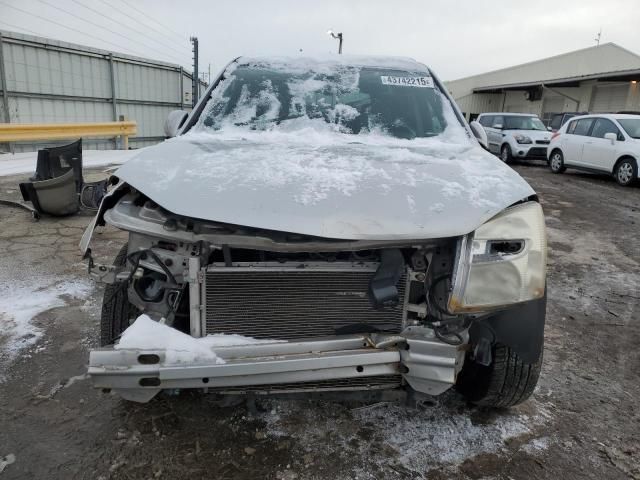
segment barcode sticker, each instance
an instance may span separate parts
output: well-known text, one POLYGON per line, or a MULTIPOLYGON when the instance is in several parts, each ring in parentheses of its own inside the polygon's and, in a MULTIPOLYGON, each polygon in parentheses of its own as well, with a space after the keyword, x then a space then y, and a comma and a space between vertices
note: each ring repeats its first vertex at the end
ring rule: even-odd
POLYGON ((386 85, 399 86, 413 87, 426 88, 434 88, 433 77, 410 77, 388 76, 380 76, 382 84, 386 85))

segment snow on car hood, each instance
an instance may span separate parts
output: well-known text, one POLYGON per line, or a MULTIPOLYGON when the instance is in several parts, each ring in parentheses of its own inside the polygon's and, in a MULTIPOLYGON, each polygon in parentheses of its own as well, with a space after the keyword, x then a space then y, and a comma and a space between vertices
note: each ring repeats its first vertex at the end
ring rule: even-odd
POLYGON ((379 137, 358 136, 338 134, 329 137, 302 130, 294 133, 262 132, 244 132, 236 136, 201 133, 190 133, 147 148, 120 168, 115 174, 170 212, 192 218, 335 239, 372 240, 422 239, 455 236, 469 233, 508 206, 533 194, 531 187, 514 171, 471 141, 448 143, 439 139, 402 140, 379 137))

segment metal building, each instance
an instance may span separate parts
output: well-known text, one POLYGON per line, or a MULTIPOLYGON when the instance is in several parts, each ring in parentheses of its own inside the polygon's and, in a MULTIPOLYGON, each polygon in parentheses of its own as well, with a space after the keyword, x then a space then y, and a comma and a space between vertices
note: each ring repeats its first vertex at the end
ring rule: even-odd
MULTIPOLYGON (((0 30, 0 122, 19 123, 61 123, 114 121, 123 118, 138 122, 138 136, 129 138, 131 147, 136 148, 156 143, 164 139, 164 122, 169 112, 178 109, 190 110, 192 102, 192 76, 179 65, 107 51, 40 37, 0 30)), ((115 148, 117 140, 113 139, 84 140, 87 147, 101 149, 115 148)), ((16 151, 34 151, 41 143, 51 144, 52 142, 13 143, 12 148, 16 151)), ((198 82, 202 91, 206 85, 198 82)))
POLYGON ((586 111, 596 113, 640 110, 640 56, 613 43, 608 43, 528 63, 456 80, 445 83, 467 118, 472 120, 480 113, 497 111, 531 113, 537 114, 544 120, 550 117, 552 113, 586 111))

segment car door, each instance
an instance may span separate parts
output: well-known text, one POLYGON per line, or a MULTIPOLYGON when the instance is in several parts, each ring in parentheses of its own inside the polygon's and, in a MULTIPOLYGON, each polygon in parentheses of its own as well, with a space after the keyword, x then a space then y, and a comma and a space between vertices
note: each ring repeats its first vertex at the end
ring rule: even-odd
POLYGON ((582 164, 586 167, 608 172, 611 172, 617 158, 617 151, 619 148, 619 142, 625 139, 615 124, 610 119, 600 117, 595 119, 590 135, 585 141, 582 157, 582 164), (614 142, 609 139, 603 138, 606 133, 615 133, 618 139, 614 142))
POLYGON ((490 146, 490 150, 494 153, 499 154, 503 136, 502 130, 504 122, 504 118, 500 114, 492 117, 492 124, 490 129, 491 133, 488 133, 488 141, 490 146))
POLYGON ((572 120, 568 126, 566 138, 562 142, 562 149, 564 157, 564 163, 567 165, 584 166, 582 158, 583 149, 585 141, 591 137, 588 137, 595 118, 590 117, 576 120, 572 120))
POLYGON ((487 139, 489 151, 494 152, 494 147, 491 142, 490 136, 492 132, 492 128, 491 127, 493 123, 493 115, 481 115, 478 121, 484 128, 487 135, 487 139))

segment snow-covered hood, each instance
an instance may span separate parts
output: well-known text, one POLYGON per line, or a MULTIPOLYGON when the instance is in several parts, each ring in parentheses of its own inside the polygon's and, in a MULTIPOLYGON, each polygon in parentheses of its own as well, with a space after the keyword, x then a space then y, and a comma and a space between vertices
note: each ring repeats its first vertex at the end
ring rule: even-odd
POLYGON ((278 138, 260 135, 231 139, 209 134, 188 134, 145 149, 118 170, 116 175, 170 212, 199 219, 328 238, 362 240, 426 239, 456 236, 469 233, 508 206, 533 194, 531 187, 514 171, 474 143, 450 144, 439 141, 416 143, 411 141, 354 143, 354 136, 340 135, 342 142, 305 142, 305 134, 296 136, 284 135, 278 138))
POLYGON ((511 136, 522 135, 526 136, 532 139, 532 141, 543 140, 550 141, 552 133, 548 131, 538 130, 531 130, 510 129, 506 130, 503 130, 503 133, 511 136))

